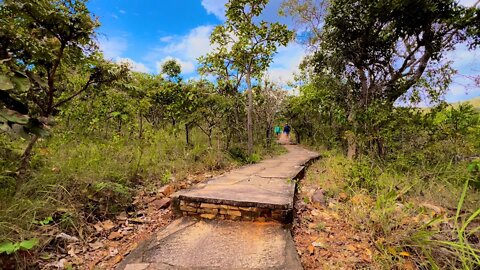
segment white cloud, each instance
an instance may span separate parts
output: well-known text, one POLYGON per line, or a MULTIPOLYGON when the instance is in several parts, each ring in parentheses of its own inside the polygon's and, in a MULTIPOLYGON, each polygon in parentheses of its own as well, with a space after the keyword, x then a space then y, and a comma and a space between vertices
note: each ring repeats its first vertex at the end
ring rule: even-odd
POLYGON ((458 3, 465 6, 470 7, 474 5, 477 1, 478 0, 459 0, 458 3))
POLYGON ((163 36, 165 37, 161 37, 160 40, 162 42, 166 42, 164 43, 170 42, 175 38, 172 36, 163 36))
POLYGON ((458 44, 454 51, 448 52, 445 58, 453 61, 452 66, 454 68, 458 71, 458 74, 453 77, 453 81, 449 88, 449 90, 445 96, 447 101, 452 102, 469 99, 476 96, 479 96, 480 88, 475 83, 473 77, 480 75, 480 62, 478 62, 480 55, 480 50, 469 50, 465 44, 458 44))
POLYGON ((106 59, 119 63, 127 63, 133 71, 148 73, 151 71, 145 64, 135 61, 132 59, 127 57, 123 57, 124 53, 128 50, 128 43, 126 39, 122 37, 115 37, 113 38, 103 38, 99 39, 98 44, 106 59))
POLYGON ((465 75, 480 74, 480 64, 477 59, 479 59, 480 55, 480 50, 469 50, 465 44, 460 44, 456 46, 455 51, 448 52, 445 58, 453 61, 452 67, 456 69, 462 74, 465 75))
POLYGON ((150 73, 150 69, 144 64, 139 62, 137 62, 129 58, 123 58, 120 57, 116 58, 115 62, 120 63, 124 63, 128 64, 131 70, 138 72, 146 73, 150 73))
POLYGON ((127 12, 126 11, 121 9, 121 10, 118 11, 122 14, 126 14, 127 12))
POLYGON ((273 62, 270 68, 267 73, 270 80, 282 84, 286 84, 290 82, 294 82, 294 75, 299 72, 299 66, 306 54, 304 47, 296 43, 290 43, 288 46, 279 48, 278 53, 274 57, 273 62))
POLYGON ((201 4, 204 7, 208 14, 212 14, 222 21, 226 20, 225 19, 225 5, 227 2, 227 0, 202 0, 201 4))
MULTIPOLYGON (((279 16, 278 12, 284 0, 270 0, 266 6, 264 10, 258 19, 260 20, 264 20, 268 22, 278 22, 283 23, 289 26, 293 26, 294 24, 293 18, 289 17, 279 16)), ((212 14, 216 16, 220 21, 226 21, 225 13, 226 11, 225 4, 229 1, 225 0, 202 0, 202 5, 208 14, 212 14)))
POLYGON ((186 35, 181 37, 177 40, 175 40, 166 46, 158 48, 157 51, 166 54, 181 54, 185 58, 190 60, 194 60, 201 56, 207 54, 211 49, 210 40, 209 38, 214 26, 207 25, 205 26, 200 26, 193 29, 186 35))
POLYGON ((168 56, 159 61, 156 64, 158 74, 159 73, 161 73, 161 69, 163 64, 168 60, 173 60, 177 61, 180 65, 182 70, 182 74, 189 74, 194 72, 195 70, 195 65, 193 62, 181 60, 181 59, 170 56, 168 56))
POLYGON ((155 48, 142 59, 151 66, 155 66, 156 70, 160 71, 160 66, 168 59, 175 59, 182 65, 182 74, 192 74, 196 69, 197 58, 206 54, 211 51, 212 46, 210 44, 210 34, 213 29, 213 26, 207 25, 199 26, 191 30, 186 35, 180 36, 166 36, 159 39, 163 43, 160 47, 155 48))
POLYGON ((117 37, 115 38, 100 38, 98 42, 98 44, 105 57, 106 58, 111 60, 115 59, 119 57, 127 50, 128 44, 126 39, 121 37, 117 37))

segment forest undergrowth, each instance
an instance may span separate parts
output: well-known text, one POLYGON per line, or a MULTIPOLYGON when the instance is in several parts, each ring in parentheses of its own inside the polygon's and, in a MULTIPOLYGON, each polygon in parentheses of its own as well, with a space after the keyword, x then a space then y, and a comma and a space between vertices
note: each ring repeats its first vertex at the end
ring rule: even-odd
POLYGON ((480 264, 480 207, 480 192, 474 183, 478 180, 478 173, 472 169, 471 161, 453 162, 441 164, 433 167, 412 166, 400 169, 398 163, 387 163, 366 157, 353 161, 346 158, 342 152, 320 148, 323 157, 311 167, 301 185, 299 208, 301 213, 294 230, 298 248, 301 253, 302 261, 306 269, 356 269, 360 268, 373 269, 476 269, 480 264))
POLYGON ((262 147, 257 147, 251 160, 241 147, 232 147, 229 152, 219 145, 208 147, 207 136, 195 130, 191 131, 191 140, 195 145, 186 145, 183 132, 165 129, 148 133, 141 139, 115 135, 110 138, 99 139, 100 136, 81 135, 77 132, 64 132, 60 135, 43 139, 39 142, 31 161, 31 171, 26 182, 20 188, 16 186, 15 171, 26 141, 4 137, 2 143, 8 142, 8 147, 2 148, 3 172, 0 193, 0 242, 19 246, 14 258, 3 253, 0 261, 13 260, 24 263, 42 256, 48 258, 48 250, 57 244, 58 235, 62 234, 79 239, 83 242, 92 234, 93 225, 132 211, 134 201, 140 191, 144 194, 154 194, 165 185, 177 188, 187 187, 194 182, 207 179, 213 175, 246 163, 257 162, 261 159, 281 153, 285 150, 278 146, 267 149, 262 147), (32 248, 21 248, 22 243, 33 243, 32 248))

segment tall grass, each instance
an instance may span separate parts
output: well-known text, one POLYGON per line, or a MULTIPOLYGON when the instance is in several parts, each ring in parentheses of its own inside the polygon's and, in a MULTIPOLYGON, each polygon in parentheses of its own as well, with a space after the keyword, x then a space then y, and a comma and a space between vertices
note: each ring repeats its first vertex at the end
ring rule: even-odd
POLYGON ((334 207, 353 227, 369 234, 378 251, 376 261, 385 269, 401 269, 407 260, 414 262, 419 269, 478 269, 480 249, 479 237, 480 233, 480 191, 473 189, 469 183, 471 177, 467 170, 467 162, 443 164, 430 169, 412 167, 408 170, 399 171, 386 163, 379 167, 378 162, 372 162, 367 159, 356 161, 349 161, 340 153, 333 151, 326 151, 323 158, 310 171, 319 173, 310 173, 308 181, 312 181, 324 189, 328 197, 337 198, 340 191, 349 194, 349 200, 334 207))
POLYGON ((142 138, 130 133, 104 135, 72 130, 63 130, 59 126, 53 136, 40 140, 34 151, 28 181, 15 192, 15 170, 18 165, 15 161, 21 156, 22 142, 2 137, 0 142, 6 146, 1 154, 6 159, 0 162, 0 186, 5 188, 1 190, 0 203, 0 243, 7 240, 14 242, 41 236, 42 228, 37 224, 41 221, 48 219, 62 231, 75 235, 82 235, 82 222, 90 222, 109 217, 125 209, 131 204, 134 193, 141 188, 152 191, 162 185, 186 179, 189 175, 224 169, 256 161, 263 157, 282 152, 278 146, 265 150, 260 144, 255 148, 256 154, 252 157, 247 157, 243 151, 243 145, 232 145, 241 158, 224 149, 221 138, 214 140, 214 145, 209 147, 208 138, 202 133, 195 129, 190 132, 192 145, 186 145, 184 135, 177 130, 165 129, 158 130, 146 129, 142 138))

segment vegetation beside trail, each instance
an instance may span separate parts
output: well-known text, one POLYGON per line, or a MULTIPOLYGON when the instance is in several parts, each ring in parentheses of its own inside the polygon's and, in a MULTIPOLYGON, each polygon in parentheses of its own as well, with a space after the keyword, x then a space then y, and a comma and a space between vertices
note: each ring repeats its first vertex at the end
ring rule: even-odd
POLYGON ((417 269, 477 269, 480 264, 480 197, 479 160, 480 114, 473 104, 466 103, 448 104, 443 99, 456 72, 445 55, 460 43, 475 48, 478 44, 478 24, 470 24, 478 15, 478 8, 463 7, 452 1, 419 2, 405 1, 303 1, 291 0, 284 3, 285 12, 295 17, 300 25, 310 30, 311 36, 302 41, 315 52, 303 62, 299 95, 287 98, 284 114, 294 128, 298 141, 318 149, 324 156, 309 174, 302 194, 307 212, 298 220, 296 237, 302 260, 308 269, 330 268, 417 269), (432 105, 428 110, 416 107, 422 100, 432 105), (335 226, 350 231, 348 236, 335 226), (332 215, 321 215, 317 210, 325 211, 332 215), (344 248, 338 248, 337 243, 345 243, 344 248), (357 245, 352 237, 358 233, 357 245))
MULTIPOLYGON (((280 87, 262 78, 278 45, 287 43, 293 36, 283 25, 256 24, 252 21, 234 25, 247 37, 253 27, 258 27, 258 33, 251 38, 268 34, 264 41, 251 48, 248 42, 238 42, 231 53, 223 51, 208 55, 202 62, 202 74, 218 77, 216 83, 203 79, 186 81, 181 75, 181 66, 174 60, 166 61, 157 75, 133 72, 127 64, 105 60, 96 43, 96 29, 100 24, 89 12, 84 1, 1 1, 0 7, 0 265, 14 268, 37 267, 39 260, 73 266, 65 257, 73 256, 75 246, 60 245, 59 242, 80 242, 89 251, 98 249, 98 242, 90 243, 92 236, 99 236, 98 222, 112 230, 111 220, 135 213, 137 192, 155 194, 162 185, 181 186, 197 174, 224 170, 244 164, 254 163, 284 151, 274 144, 272 130, 278 109, 286 94, 280 87), (248 91, 244 92, 245 72, 255 84, 248 83, 248 91), (218 65, 228 63, 227 74, 218 65), (248 56, 252 61, 241 62, 248 56)), ((251 16, 257 16, 266 5, 264 0, 253 10, 251 16)), ((242 6, 234 5, 230 11, 239 10, 242 6)), ((217 41, 212 34, 212 43, 217 41)))
MULTIPOLYGON (((166 61, 157 75, 133 72, 127 64, 105 60, 95 40, 99 21, 91 16, 84 1, 7 0, 0 2, 0 263, 15 268, 38 267, 48 262, 65 267, 84 267, 81 261, 74 263, 68 260, 77 256, 78 248, 85 254, 98 253, 97 261, 108 260, 108 266, 119 262, 104 245, 132 231, 124 221, 143 224, 138 215, 155 212, 167 195, 159 191, 163 187, 184 187, 196 174, 216 172, 254 162, 282 152, 272 133, 274 126, 288 121, 296 141, 319 151, 324 157, 313 166, 301 188, 298 218, 294 225, 296 243, 305 268, 436 269, 477 269, 480 264, 480 115, 477 99, 470 103, 447 104, 444 98, 456 73, 446 55, 460 44, 474 50, 480 43, 479 7, 463 7, 452 0, 422 1, 398 0, 333 0, 329 1, 285 0, 280 13, 296 20, 297 40, 309 49, 293 86, 295 95, 267 79, 266 72, 278 47, 286 45, 294 39, 294 31, 281 24, 261 21, 261 15, 269 0, 229 0, 226 6, 226 21, 211 33, 214 50, 199 59, 199 75, 215 79, 184 80, 181 75, 181 65, 173 60, 166 61), (428 109, 417 108, 423 101, 431 104, 428 109), (136 211, 139 204, 147 205, 145 211, 136 211), (116 225, 111 220, 124 222, 116 225)), ((161 226, 144 226, 144 232, 161 226)))
POLYGON ((466 184, 477 178, 468 170, 469 162, 437 165, 434 170, 420 167, 398 170, 395 163, 383 164, 365 158, 360 161, 351 161, 338 151, 322 149, 323 157, 309 169, 300 191, 300 210, 304 204, 312 211, 302 215, 293 229, 302 254, 301 258, 307 269, 330 268, 346 269, 364 267, 375 269, 474 269, 478 263, 478 229, 480 222, 478 215, 480 200, 480 191, 466 184), (312 201, 312 197, 320 187, 326 203, 322 204, 312 201))

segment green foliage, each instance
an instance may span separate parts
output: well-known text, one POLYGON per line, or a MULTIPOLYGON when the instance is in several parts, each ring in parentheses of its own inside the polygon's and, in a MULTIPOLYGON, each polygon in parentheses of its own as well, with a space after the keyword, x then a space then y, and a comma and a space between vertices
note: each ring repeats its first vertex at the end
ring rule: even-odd
MULTIPOLYGON (((127 64, 117 64, 104 60, 95 43, 95 31, 99 24, 87 9, 86 1, 52 1, 48 0, 16 1, 0 1, 0 129, 0 242, 15 241, 5 245, 10 254, 14 248, 28 248, 21 240, 42 237, 41 232, 52 227, 68 234, 85 237, 85 223, 111 218, 131 206, 134 195, 138 190, 187 179, 190 175, 237 165, 257 162, 264 156, 280 153, 279 148, 270 144, 271 138, 266 131, 270 130, 280 103, 276 99, 285 94, 267 82, 255 86, 255 102, 262 106, 250 113, 258 127, 255 154, 245 155, 246 97, 239 89, 247 69, 251 76, 259 78, 268 66, 278 46, 286 45, 293 35, 284 25, 259 22, 255 19, 264 8, 266 1, 232 1, 224 34, 238 28, 241 40, 217 40, 229 52, 212 58, 207 68, 222 79, 215 83, 205 80, 183 81, 180 76, 182 67, 175 61, 167 61, 162 68, 163 76, 129 72, 127 64), (226 74, 209 69, 224 60, 229 61, 226 74), (254 5, 250 18, 236 18, 242 7, 249 11, 249 4, 254 5), (237 154, 232 157, 227 150, 238 145, 237 154), (235 81, 229 72, 237 73, 239 79, 235 81), (257 38, 263 39, 254 46, 252 41, 257 38)), ((211 40, 221 32, 217 29, 211 40)))
POLYGON ((468 166, 467 168, 469 173, 471 174, 471 179, 469 183, 470 183, 472 187, 478 190, 480 190, 480 161, 478 158, 477 160, 473 160, 468 166))
POLYGON ((1 244, 0 245, 0 254, 5 253, 9 255, 16 252, 20 250, 24 250, 27 251, 32 249, 36 246, 38 245, 38 239, 34 238, 31 239, 13 243, 11 242, 5 242, 1 244))
POLYGON ((219 80, 228 81, 233 77, 239 80, 247 73, 255 77, 261 77, 262 73, 267 69, 278 46, 286 46, 293 36, 293 32, 288 30, 286 26, 279 23, 269 23, 265 21, 256 21, 268 2, 268 0, 231 0, 226 5, 226 15, 227 19, 224 25, 220 25, 215 28, 210 38, 211 43, 219 46, 214 51, 199 59, 203 67, 199 70, 205 73, 211 73, 218 76, 219 80))
POLYGON ((349 171, 346 179, 346 183, 349 188, 357 190, 357 189, 361 190, 365 190, 368 192, 375 192, 378 185, 377 180, 379 175, 377 171, 378 170, 373 162, 367 159, 359 160, 352 165, 351 168, 345 168, 349 171))
POLYGON ((33 223, 36 224, 40 225, 41 226, 47 225, 55 221, 53 219, 51 216, 49 216, 47 217, 42 220, 34 220, 33 223))
POLYGON ((227 150, 232 158, 237 161, 243 164, 247 164, 249 159, 249 157, 245 150, 243 148, 236 146, 238 147, 233 147, 227 150))
POLYGON ((162 70, 161 72, 169 77, 170 80, 176 80, 178 81, 180 79, 181 67, 179 63, 177 63, 177 61, 173 59, 169 60, 168 60, 161 66, 162 70))
POLYGON ((301 97, 293 99, 291 104, 297 111, 292 109, 288 114, 299 126, 300 133, 307 133, 305 137, 316 137, 315 130, 309 127, 308 120, 320 118, 321 121, 329 120, 327 138, 321 139, 331 145, 340 138, 350 157, 366 152, 384 156, 386 151, 382 137, 385 129, 390 131, 389 126, 398 124, 396 117, 409 118, 394 107, 399 101, 417 103, 421 101, 420 97, 426 96, 431 101, 438 103, 447 90, 456 71, 452 69, 451 63, 443 59, 446 52, 452 50, 456 44, 469 40, 471 30, 479 27, 472 22, 478 19, 478 8, 468 8, 461 6, 452 0, 414 2, 410 1, 358 1, 350 0, 316 1, 290 0, 283 5, 285 9, 310 31, 309 44, 316 49, 314 54, 306 59, 302 67, 304 73, 301 78, 305 83, 301 90, 301 97), (301 105, 306 105, 308 109, 303 113, 301 105), (313 99, 307 94, 314 93, 313 99), (315 102, 309 106, 308 101, 315 102))
POLYGON ((170 181, 172 177, 172 176, 171 172, 167 170, 162 176, 161 179, 161 184, 164 185, 168 184, 170 181))

